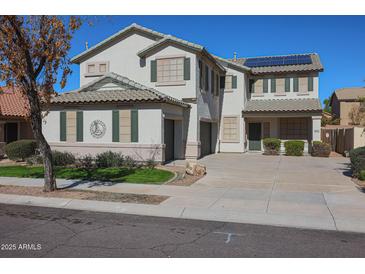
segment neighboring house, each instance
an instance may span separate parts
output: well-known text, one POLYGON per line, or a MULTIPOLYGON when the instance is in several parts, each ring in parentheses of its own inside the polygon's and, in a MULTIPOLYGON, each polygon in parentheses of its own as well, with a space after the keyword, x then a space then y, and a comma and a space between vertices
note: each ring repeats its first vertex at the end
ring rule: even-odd
POLYGON ((13 89, 5 87, 1 87, 0 98, 0 156, 4 156, 4 146, 8 143, 21 139, 33 139, 33 134, 31 129, 30 122, 26 119, 28 114, 26 102, 20 93, 13 89))
POLYGON ((54 97, 43 126, 44 134, 53 149, 70 151, 81 154, 92 153, 108 150, 118 151, 138 159, 154 158, 162 162, 177 159, 196 159, 208 154, 219 152, 242 152, 262 149, 261 141, 263 137, 278 137, 284 139, 302 139, 309 143, 313 140, 319 140, 320 129, 321 107, 318 98, 318 73, 323 70, 317 54, 282 57, 259 58, 255 65, 255 59, 239 59, 229 60, 213 56, 202 46, 133 24, 73 58, 71 61, 80 65, 80 88, 54 97))
POLYGON ((335 90, 331 97, 330 102, 331 109, 333 118, 340 118, 340 125, 352 125, 353 123, 352 118, 351 120, 350 114, 352 111, 360 106, 360 99, 365 97, 365 87, 355 87, 353 88, 344 88, 335 90))

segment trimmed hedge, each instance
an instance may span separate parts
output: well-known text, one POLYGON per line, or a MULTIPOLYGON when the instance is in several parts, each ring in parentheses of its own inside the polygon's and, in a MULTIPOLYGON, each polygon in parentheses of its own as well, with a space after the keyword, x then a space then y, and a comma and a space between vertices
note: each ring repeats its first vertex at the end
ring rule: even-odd
POLYGON ((37 146, 36 141, 34 140, 29 140, 23 139, 25 140, 21 140, 15 141, 10 143, 5 146, 5 152, 7 156, 10 160, 20 160, 24 161, 27 158, 35 154, 37 146))
POLYGON ((291 141, 287 141, 284 143, 286 155, 289 156, 301 156, 303 155, 304 147, 304 141, 297 140, 293 140, 291 141))
POLYGON ((317 157, 329 157, 329 156, 331 152, 331 147, 329 144, 319 141, 313 141, 312 145, 311 154, 312 156, 317 157))
POLYGON ((74 155, 72 153, 68 152, 52 151, 53 164, 56 166, 65 166, 74 165, 76 160, 74 155))
POLYGON ((267 155, 278 155, 280 150, 281 140, 276 138, 264 138, 263 140, 264 150, 264 154, 267 155))
POLYGON ((357 147, 359 148, 352 149, 349 153, 353 176, 358 177, 360 176, 361 171, 365 170, 365 147, 357 147))

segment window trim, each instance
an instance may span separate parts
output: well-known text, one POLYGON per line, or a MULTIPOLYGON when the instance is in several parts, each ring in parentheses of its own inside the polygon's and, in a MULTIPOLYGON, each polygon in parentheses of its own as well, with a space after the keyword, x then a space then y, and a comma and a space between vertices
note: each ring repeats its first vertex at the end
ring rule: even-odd
POLYGON ((158 86, 171 86, 184 85, 186 84, 186 80, 184 80, 184 67, 185 57, 181 55, 167 55, 165 56, 160 56, 155 58, 156 64, 156 80, 155 85, 158 86), (159 81, 158 68, 158 61, 161 60, 165 60, 167 59, 171 60, 172 59, 182 59, 182 80, 170 81, 163 82, 159 81))
POLYGON ((233 80, 233 76, 235 75, 231 74, 226 74, 225 77, 225 85, 224 92, 233 92, 233 88, 232 86, 233 80), (231 77, 231 87, 228 89, 227 90, 226 79, 227 77, 231 77))
POLYGON ((226 116, 222 116, 222 122, 221 129, 222 127, 221 134, 221 142, 224 143, 240 143, 240 116, 236 115, 224 115, 226 116), (228 140, 224 139, 224 119, 226 118, 236 118, 236 129, 237 139, 233 140, 228 140))
POLYGON ((110 62, 108 61, 97 61, 95 62, 87 62, 86 64, 84 76, 87 77, 91 77, 102 76, 109 72, 110 70, 110 62), (92 73, 88 72, 88 69, 90 65, 95 65, 96 71, 92 73), (104 72, 100 72, 100 65, 105 65, 106 67, 106 71, 104 72))

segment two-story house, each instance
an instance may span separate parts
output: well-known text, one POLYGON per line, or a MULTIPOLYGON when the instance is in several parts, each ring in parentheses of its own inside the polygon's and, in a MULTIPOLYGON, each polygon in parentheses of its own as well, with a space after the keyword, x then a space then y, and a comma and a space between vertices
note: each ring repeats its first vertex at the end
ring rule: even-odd
POLYGON ((227 70, 221 125, 220 151, 235 152, 263 150, 262 139, 268 137, 275 137, 283 140, 304 140, 306 145, 304 150, 308 151, 312 140, 320 140, 321 108, 318 89, 319 72, 324 71, 317 54, 298 54, 294 55, 247 58, 236 58, 229 60, 219 59, 227 70))
MULTIPOLYGON (((80 88, 74 91, 60 94, 53 98, 48 114, 44 120, 43 131, 52 148, 56 150, 70 151, 77 154, 96 153, 107 150, 119 151, 140 160, 152 158, 162 162, 177 159, 196 159, 208 154, 220 152, 242 152, 262 149, 261 138, 272 135, 284 139, 303 139, 308 142, 319 139, 320 119, 320 104, 318 98, 318 73, 323 69, 316 54, 295 56, 296 60, 289 64, 284 63, 267 65, 250 58, 229 60, 213 56, 205 47, 133 24, 74 57, 72 61, 80 66, 80 88), (303 56, 311 59, 300 60, 303 56)), ((287 57, 275 57, 286 62, 287 57)))

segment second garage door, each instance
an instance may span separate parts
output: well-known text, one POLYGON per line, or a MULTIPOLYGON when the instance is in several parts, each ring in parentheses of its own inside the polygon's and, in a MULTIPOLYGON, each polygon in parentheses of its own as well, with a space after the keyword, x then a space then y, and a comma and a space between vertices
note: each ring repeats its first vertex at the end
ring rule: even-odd
POLYGON ((212 141, 211 134, 212 127, 211 123, 207 122, 200 122, 200 134, 201 150, 201 154, 202 158, 204 156, 212 153, 211 146, 212 141))

